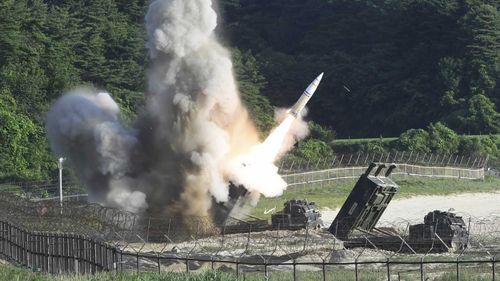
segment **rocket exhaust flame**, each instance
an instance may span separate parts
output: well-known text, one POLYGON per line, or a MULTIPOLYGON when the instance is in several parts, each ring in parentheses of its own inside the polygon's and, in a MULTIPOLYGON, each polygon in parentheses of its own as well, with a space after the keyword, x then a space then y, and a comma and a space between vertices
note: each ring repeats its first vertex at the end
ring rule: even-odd
MULTIPOLYGON (((280 178, 275 178, 275 182, 270 183, 271 186, 280 188, 268 188, 262 189, 262 187, 266 187, 266 183, 261 182, 263 178, 266 181, 273 177, 268 173, 277 173, 278 169, 274 164, 281 152, 288 151, 291 147, 300 137, 285 144, 287 137, 290 133, 291 128, 295 122, 302 122, 301 115, 306 105, 316 90, 323 76, 322 72, 307 88, 292 108, 286 111, 286 115, 283 121, 269 135, 264 142, 254 147, 250 153, 237 159, 232 168, 239 171, 235 173, 237 182, 245 182, 246 189, 257 191, 267 197, 273 197, 281 195, 286 188, 287 184, 280 178)), ((303 137, 308 134, 306 124, 306 132, 303 137)))

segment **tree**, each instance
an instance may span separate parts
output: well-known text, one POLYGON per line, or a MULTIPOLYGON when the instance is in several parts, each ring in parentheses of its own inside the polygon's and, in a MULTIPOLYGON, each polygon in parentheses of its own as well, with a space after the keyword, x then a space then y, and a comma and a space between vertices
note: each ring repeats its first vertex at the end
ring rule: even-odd
POLYGON ((427 153, 432 152, 429 145, 430 139, 429 133, 422 129, 410 129, 399 136, 398 141, 398 149, 404 151, 408 151, 422 153, 427 153))
POLYGON ((447 127, 441 122, 438 122, 434 124, 430 124, 428 128, 429 138, 429 143, 430 149, 434 152, 444 154, 453 154, 457 152, 459 143, 459 137, 454 131, 447 127))
POLYGON ((40 179, 46 176, 50 172, 51 168, 55 168, 52 160, 48 151, 48 146, 42 128, 31 121, 29 117, 18 111, 16 102, 7 90, 0 90, 0 168, 0 179, 40 179))
POLYGON ((487 155, 493 157, 500 156, 500 151, 493 138, 495 137, 490 136, 486 137, 481 137, 483 138, 475 137, 470 138, 466 137, 461 138, 459 146, 459 150, 461 154, 466 155, 476 155, 485 156, 487 155))
POLYGON ((267 82, 260 72, 258 63, 254 56, 249 52, 243 53, 237 49, 232 49, 232 58, 236 77, 238 81, 239 88, 243 102, 249 111, 250 115, 260 132, 265 133, 269 132, 274 125, 273 114, 273 109, 266 97, 261 94, 261 90, 267 82))
POLYGON ((308 124, 310 132, 309 137, 315 139, 320 140, 326 143, 329 143, 333 141, 335 137, 335 132, 330 128, 325 127, 318 124, 312 121, 308 122, 308 124))
POLYGON ((465 34, 466 46, 468 50, 467 56, 468 60, 468 85, 470 92, 474 95, 480 94, 488 96, 492 96, 496 85, 500 68, 500 14, 497 7, 480 1, 468 1, 469 9, 462 20, 463 29, 465 34))
POLYGON ((365 153, 372 153, 381 154, 386 152, 387 150, 382 137, 380 137, 380 138, 374 141, 366 142, 368 143, 363 144, 361 150, 365 153))
POLYGON ((80 76, 81 70, 74 65, 78 50, 76 46, 80 40, 77 23, 70 15, 68 9, 55 6, 51 6, 48 11, 48 17, 50 18, 44 28, 44 32, 48 35, 50 42, 47 46, 45 51, 41 59, 47 79, 47 85, 45 90, 46 94, 44 98, 47 103, 53 100, 59 96, 65 91, 81 83, 80 76))
POLYGON ((302 160, 316 160, 333 157, 334 153, 332 149, 329 145, 324 142, 320 140, 310 138, 306 140, 299 142, 297 146, 291 153, 291 157, 295 157, 302 160))
POLYGON ((496 110, 494 105, 487 96, 479 94, 474 96, 469 100, 467 109, 465 117, 461 118, 464 130, 473 133, 485 133, 489 132, 496 133, 500 132, 500 114, 496 110))
POLYGON ((376 1, 314 0, 237 1, 226 0, 221 3, 225 14, 222 30, 227 34, 232 45, 244 51, 250 50, 261 64, 261 72, 268 82, 261 91, 273 105, 288 106, 294 103, 298 92, 320 71, 325 71, 325 77, 310 105, 313 109, 309 115, 316 123, 331 127, 343 137, 361 136, 398 135, 411 128, 423 128, 433 122, 444 122, 453 129, 463 133, 460 117, 465 118, 469 100, 475 95, 485 95, 498 107, 500 93, 498 69, 499 28, 498 3, 491 0, 403 0, 376 1))

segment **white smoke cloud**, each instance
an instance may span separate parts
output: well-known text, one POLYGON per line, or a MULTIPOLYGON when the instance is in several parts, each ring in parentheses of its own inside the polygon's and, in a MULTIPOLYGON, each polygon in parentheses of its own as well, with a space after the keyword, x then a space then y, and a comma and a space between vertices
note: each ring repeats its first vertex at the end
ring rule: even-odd
POLYGON ((126 129, 120 124, 118 116, 119 112, 118 106, 107 93, 93 91, 89 89, 77 89, 60 98, 51 108, 47 116, 46 125, 52 150, 59 156, 66 156, 89 189, 91 197, 94 201, 120 207, 133 212, 138 212, 148 207, 145 198, 145 194, 141 195, 139 191, 134 194, 128 190, 127 185, 113 185, 113 193, 117 200, 107 200, 105 195, 111 186, 108 181, 123 180, 129 170, 130 152, 137 142, 133 131, 126 129))
MULTIPOLYGON (((256 200, 259 192, 266 196, 279 196, 287 186, 277 173, 278 169, 273 163, 276 159, 254 152, 268 146, 259 143, 258 134, 241 102, 234 77, 229 52, 217 42, 214 32, 217 19, 210 0, 158 0, 152 2, 146 17, 147 30, 149 39, 147 44, 152 62, 149 77, 145 110, 138 118, 133 128, 126 128, 120 123, 118 106, 107 93, 85 89, 72 91, 55 102, 47 116, 47 130, 52 149, 58 155, 67 157, 89 190, 91 200, 135 212, 149 211, 167 216, 187 215, 200 216, 211 216, 212 202, 228 201, 230 181, 244 185, 251 193, 252 200, 256 200)), ((304 127, 293 133, 280 136, 288 149, 298 137, 303 136, 304 127)), ((282 149, 278 142, 274 150, 282 149)), ((299 120, 288 126, 294 128, 299 120)))

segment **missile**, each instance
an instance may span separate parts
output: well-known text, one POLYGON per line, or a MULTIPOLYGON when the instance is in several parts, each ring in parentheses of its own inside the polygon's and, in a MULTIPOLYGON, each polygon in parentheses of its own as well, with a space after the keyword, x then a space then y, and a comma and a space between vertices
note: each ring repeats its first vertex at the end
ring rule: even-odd
POLYGON ((319 85, 324 73, 321 73, 306 89, 292 108, 291 107, 290 113, 296 118, 298 117, 300 113, 311 98, 314 93, 319 85))

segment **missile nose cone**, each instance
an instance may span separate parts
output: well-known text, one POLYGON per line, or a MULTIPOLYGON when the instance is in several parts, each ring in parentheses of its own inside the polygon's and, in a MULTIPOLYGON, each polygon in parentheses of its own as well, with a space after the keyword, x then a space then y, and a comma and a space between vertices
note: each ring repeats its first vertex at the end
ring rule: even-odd
POLYGON ((290 110, 290 114, 291 114, 296 118, 298 117, 300 113, 306 105, 316 90, 319 85, 324 74, 323 72, 318 76, 317 76, 313 82, 309 85, 292 108, 290 110))
POLYGON ((321 81, 322 78, 324 74, 324 72, 323 72, 315 79, 319 81, 317 82, 321 81))

